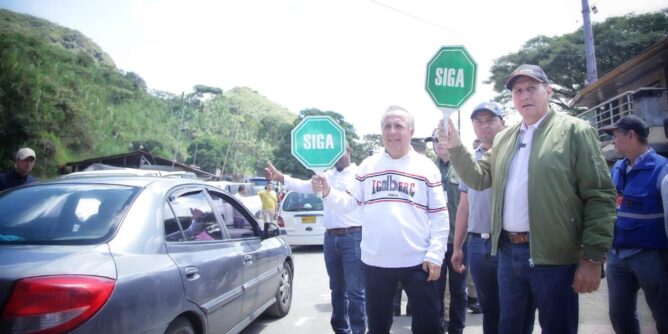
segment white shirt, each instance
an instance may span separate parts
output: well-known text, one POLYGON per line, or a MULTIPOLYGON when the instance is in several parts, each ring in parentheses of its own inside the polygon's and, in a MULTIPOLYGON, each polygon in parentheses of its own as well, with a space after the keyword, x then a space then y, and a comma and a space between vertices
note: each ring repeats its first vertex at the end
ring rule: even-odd
MULTIPOLYGON (((330 206, 325 204, 324 209, 323 225, 328 229, 337 228, 346 228, 356 226, 361 226, 361 209, 356 209, 352 211, 348 212, 330 209, 330 206)), ((358 168, 356 164, 352 163, 340 172, 335 168, 331 168, 323 173, 327 180, 331 188, 346 192, 351 192, 356 183, 355 176, 358 168)), ((313 192, 310 180, 299 180, 286 175, 284 178, 284 185, 287 189, 298 192, 313 192)))
MULTIPOLYGON (((522 122, 519 135, 517 151, 513 158, 509 167, 509 172, 507 184, 505 190, 503 216, 503 229, 512 232, 529 232, 528 191, 528 172, 529 162, 533 138, 535 131, 542 122, 547 114, 532 125, 527 127, 525 122, 522 122)), ((540 196, 538 193, 533 195, 540 196)))
POLYGON ((424 260, 442 266, 446 249, 449 226, 446 200, 441 181, 441 174, 433 161, 423 155, 412 150, 404 156, 395 160, 385 152, 376 154, 364 160, 359 167, 356 178, 356 185, 349 194, 333 188, 324 199, 325 207, 335 208, 339 211, 358 210, 361 206, 363 225, 361 246, 361 261, 367 265, 386 268, 399 268, 420 265, 424 260))

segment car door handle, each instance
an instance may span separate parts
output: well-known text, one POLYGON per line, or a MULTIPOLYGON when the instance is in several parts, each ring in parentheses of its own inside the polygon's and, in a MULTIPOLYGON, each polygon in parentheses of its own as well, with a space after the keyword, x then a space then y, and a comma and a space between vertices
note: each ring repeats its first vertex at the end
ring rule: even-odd
POLYGON ((245 265, 249 265, 253 263, 254 261, 253 262, 253 257, 250 255, 245 255, 244 258, 243 262, 245 265))
POLYGON ((196 267, 186 267, 185 270, 186 278, 189 280, 195 280, 199 278, 200 277, 198 268, 196 267))

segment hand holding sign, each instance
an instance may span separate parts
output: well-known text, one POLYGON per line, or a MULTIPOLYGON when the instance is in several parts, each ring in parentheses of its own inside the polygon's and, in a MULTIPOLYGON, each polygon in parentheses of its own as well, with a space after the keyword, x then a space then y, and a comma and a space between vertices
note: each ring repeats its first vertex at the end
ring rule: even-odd
POLYGON ((327 196, 329 193, 330 188, 326 178, 320 175, 314 175, 311 181, 313 189, 316 194, 321 194, 321 198, 323 196, 327 196))
POLYGON ((306 116, 292 131, 292 155, 306 167, 312 170, 318 175, 333 166, 336 162, 345 152, 345 132, 338 124, 329 117, 325 116, 306 116))
MULTIPOLYGON (((477 72, 477 66, 475 62, 463 46, 445 46, 440 48, 436 54, 429 62, 427 67, 426 84, 426 89, 432 99, 442 112, 444 122, 448 121, 451 114, 459 108, 475 91, 477 72)), ((446 135, 449 130, 445 127, 446 135)))
POLYGON ((443 142, 446 143, 447 150, 461 145, 461 142, 459 138, 459 134, 452 120, 448 118, 448 123, 446 127, 443 119, 439 121, 438 130, 437 134, 439 142, 443 142))

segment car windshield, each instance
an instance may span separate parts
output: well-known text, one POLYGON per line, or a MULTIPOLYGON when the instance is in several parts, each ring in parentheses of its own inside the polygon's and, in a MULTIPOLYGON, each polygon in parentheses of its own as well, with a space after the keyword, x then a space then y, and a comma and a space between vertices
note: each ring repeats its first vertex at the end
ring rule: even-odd
POLYGON ((267 185, 270 181, 268 179, 264 178, 250 178, 248 181, 254 184, 254 185, 263 187, 267 185))
POLYGON ((244 197, 247 197, 254 196, 258 195, 257 190, 254 188, 252 183, 248 183, 244 184, 231 184, 229 187, 231 194, 235 194, 239 193, 239 187, 243 185, 245 190, 244 197))
POLYGON ((139 188, 111 185, 55 184, 18 188, 0 194, 0 229, 0 243, 43 244, 83 244, 99 242, 104 237, 109 235, 123 216, 129 205, 139 192, 139 188))
POLYGON ((290 192, 286 197, 283 202, 283 210, 288 212, 299 211, 314 211, 323 210, 323 204, 322 199, 318 198, 315 193, 304 193, 290 192))

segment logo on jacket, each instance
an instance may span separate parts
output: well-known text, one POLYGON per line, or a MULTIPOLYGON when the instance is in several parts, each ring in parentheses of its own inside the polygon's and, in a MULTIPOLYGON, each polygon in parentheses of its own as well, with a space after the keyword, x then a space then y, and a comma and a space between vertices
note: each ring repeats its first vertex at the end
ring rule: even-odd
POLYGON ((415 190, 416 184, 412 182, 405 182, 397 181, 393 179, 392 175, 388 175, 385 180, 372 180, 372 194, 383 191, 396 191, 404 193, 410 195, 412 198, 415 194, 415 190))

